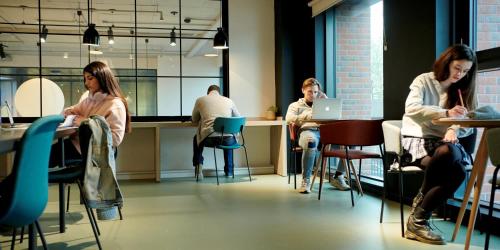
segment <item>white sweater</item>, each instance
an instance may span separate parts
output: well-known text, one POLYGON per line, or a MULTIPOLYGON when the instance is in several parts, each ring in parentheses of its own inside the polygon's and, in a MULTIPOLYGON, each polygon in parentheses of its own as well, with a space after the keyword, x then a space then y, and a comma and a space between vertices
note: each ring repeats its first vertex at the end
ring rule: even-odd
MULTIPOLYGON (((447 93, 440 83, 436 80, 433 72, 429 72, 420 75, 416 77, 410 86, 410 92, 406 100, 405 107, 405 113, 402 119, 402 125, 401 134, 404 136, 409 136, 427 138, 432 137, 443 138, 448 127, 444 126, 434 125, 431 120, 446 117, 446 110, 445 106, 447 99, 447 93)), ((456 129, 458 137, 464 137, 472 133, 472 129, 459 128, 458 124, 451 126, 456 129)))
POLYGON ((286 117, 286 121, 288 124, 293 123, 298 126, 302 129, 315 129, 320 126, 316 123, 312 122, 308 122, 312 117, 312 107, 308 106, 304 98, 300 98, 299 100, 290 104, 287 111, 286 117))

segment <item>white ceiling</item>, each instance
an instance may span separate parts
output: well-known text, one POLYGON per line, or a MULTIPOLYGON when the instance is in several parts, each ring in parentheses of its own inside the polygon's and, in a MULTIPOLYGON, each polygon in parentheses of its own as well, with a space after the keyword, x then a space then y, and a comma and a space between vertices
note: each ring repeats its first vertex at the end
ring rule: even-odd
MULTIPOLYGON (((180 44, 177 38, 177 46, 173 47, 169 46, 171 28, 176 27, 176 35, 179 36, 179 27, 182 26, 182 36, 189 38, 210 38, 208 39, 182 39, 182 53, 187 56, 197 56, 213 51, 211 38, 215 35, 215 30, 219 25, 220 1, 215 0, 182 0, 181 9, 182 13, 173 15, 173 11, 179 12, 179 0, 137 0, 137 36, 154 36, 163 38, 148 37, 147 50, 148 55, 173 54, 178 54, 180 44), (185 22, 186 17, 191 19, 189 23, 185 22)), ((78 33, 83 34, 87 27, 88 22, 87 1, 65 0, 41 0, 41 23, 46 25, 49 31, 47 42, 42 44, 42 52, 46 55, 60 55, 64 53, 71 55, 79 54, 81 50, 87 54, 87 46, 81 46, 81 37, 78 37, 78 33), (80 19, 80 32, 78 31, 79 17, 76 10, 83 10, 80 19), (57 35, 57 33, 73 35, 57 35)), ((99 0, 92 2, 92 14, 91 21, 96 24, 99 33, 101 37, 101 45, 99 49, 107 55, 127 57, 135 49, 134 38, 119 36, 128 36, 134 27, 134 0, 99 0), (108 45, 107 29, 114 24, 115 45, 108 45)), ((36 44, 38 40, 38 34, 16 34, 4 32, 38 32, 38 1, 28 0, 1 0, 0 5, 0 38, 0 43, 8 46, 4 51, 10 55, 21 54, 38 54, 38 48, 36 44), (31 24, 33 25, 23 25, 19 23, 31 24)), ((139 56, 146 54, 146 46, 145 37, 138 37, 137 44, 139 56)))

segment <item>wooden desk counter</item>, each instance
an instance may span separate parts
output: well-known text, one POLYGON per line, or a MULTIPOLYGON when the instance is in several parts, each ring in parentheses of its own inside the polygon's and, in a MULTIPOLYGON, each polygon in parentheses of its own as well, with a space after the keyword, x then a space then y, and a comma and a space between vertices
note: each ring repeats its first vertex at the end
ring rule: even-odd
MULTIPOLYGON (((286 122, 283 120, 269 120, 259 117, 248 117, 245 126, 248 127, 269 127, 270 129, 270 160, 275 169, 274 173, 284 176, 287 174, 287 159, 286 126, 286 122)), ((163 121, 161 122, 132 122, 133 131, 136 129, 152 129, 154 139, 152 143, 154 144, 154 178, 157 182, 161 180, 161 145, 160 130, 165 129, 188 128, 194 129, 198 126, 189 121, 188 122, 172 121, 163 121)), ((248 130, 244 130, 245 137, 248 138, 248 130)), ((188 139, 192 141, 192 137, 188 139)), ((251 146, 248 150, 252 150, 251 146)), ((120 152, 117 157, 120 157, 120 152)))

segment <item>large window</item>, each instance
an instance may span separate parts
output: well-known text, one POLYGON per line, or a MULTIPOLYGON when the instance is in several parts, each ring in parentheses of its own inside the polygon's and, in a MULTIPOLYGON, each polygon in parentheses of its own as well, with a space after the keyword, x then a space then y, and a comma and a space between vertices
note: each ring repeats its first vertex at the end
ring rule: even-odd
MULTIPOLYGON (((325 88, 329 97, 342 98, 342 119, 367 119, 383 117, 383 33, 383 1, 346 1, 346 2, 327 11, 318 18, 322 18, 326 21, 316 25, 323 25, 325 29, 325 39, 320 40, 326 41, 324 54, 326 63, 325 72, 317 72, 318 75, 325 75, 325 88)), ((362 165, 361 176, 378 180, 382 180, 383 168, 381 160, 364 160, 362 165)), ((368 149, 378 153, 378 146, 368 149)), ((321 70, 324 67, 316 67, 321 70)))
MULTIPOLYGON (((208 86, 212 84, 219 84, 222 88, 224 67, 223 53, 212 48, 212 43, 217 27, 221 25, 221 14, 222 6, 227 6, 227 1, 195 0, 162 1, 130 0, 90 1, 90 14, 87 5, 74 2, 59 6, 52 1, 42 0, 39 7, 37 2, 27 2, 20 6, 19 1, 5 0, 0 8, 0 14, 3 18, 0 23, 0 102, 8 101, 13 107, 16 92, 26 80, 41 77, 46 78, 56 83, 64 94, 64 107, 77 103, 84 90, 82 82, 82 68, 90 62, 97 60, 106 62, 115 71, 133 116, 160 117, 167 119, 181 119, 190 115, 196 98, 205 94, 208 86), (82 46, 83 35, 90 23, 95 24, 100 37, 100 47, 82 46), (45 40, 36 45, 42 36, 45 40)), ((44 108, 43 99, 38 106, 44 108)), ((14 115, 19 115, 16 110, 14 106, 14 115)))
MULTIPOLYGON (((493 50, 497 50, 496 55, 499 55, 498 51, 500 48, 500 24, 499 20, 500 12, 500 2, 496 1, 481 0, 477 0, 476 30, 475 39, 476 37, 477 50, 480 55, 482 51, 488 51, 487 54, 493 54, 493 50)), ((477 80, 477 90, 479 107, 489 105, 493 107, 497 110, 500 110, 500 56, 489 59, 498 63, 483 68, 478 75, 477 80)), ((492 176, 494 168, 489 161, 489 165, 486 170, 485 181, 482 189, 481 200, 489 202, 490 196, 491 184, 487 182, 492 176)), ((498 193, 495 198, 496 204, 500 203, 500 197, 498 193)), ((482 131, 479 131, 478 140, 476 144, 478 144, 482 131)))

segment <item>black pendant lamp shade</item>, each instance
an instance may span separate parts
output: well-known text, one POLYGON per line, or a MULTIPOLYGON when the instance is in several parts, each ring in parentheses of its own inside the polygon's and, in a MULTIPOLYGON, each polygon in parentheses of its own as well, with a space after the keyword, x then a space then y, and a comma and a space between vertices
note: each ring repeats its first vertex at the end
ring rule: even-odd
POLYGON ((100 36, 99 34, 95 28, 95 24, 91 23, 90 22, 88 29, 84 32, 83 41, 83 45, 98 46, 100 45, 100 36))
POLYGON ((213 48, 216 49, 228 49, 228 40, 227 36, 222 27, 219 27, 218 26, 216 35, 214 36, 213 43, 213 48))

